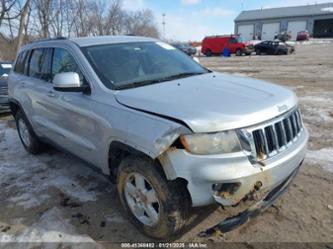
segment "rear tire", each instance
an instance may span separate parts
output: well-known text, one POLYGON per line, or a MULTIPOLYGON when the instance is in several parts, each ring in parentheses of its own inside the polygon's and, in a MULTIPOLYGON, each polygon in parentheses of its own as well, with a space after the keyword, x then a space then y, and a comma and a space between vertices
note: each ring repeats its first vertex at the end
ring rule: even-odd
POLYGON ((179 232, 185 226, 189 214, 190 202, 187 191, 183 184, 175 181, 167 181, 159 165, 148 158, 136 157, 126 157, 121 163, 118 170, 117 183, 118 193, 123 207, 134 225, 146 235, 158 239, 165 239, 179 232))
POLYGON ((208 48, 205 52, 205 54, 207 57, 211 57, 212 55, 212 51, 209 49, 208 48))
POLYGON ((44 151, 45 146, 38 138, 32 129, 30 125, 30 124, 25 116, 22 111, 18 110, 15 116, 16 125, 20 139, 24 147, 29 153, 34 154, 38 154, 44 151))
POLYGON ((241 49, 237 49, 236 52, 236 56, 241 56, 242 54, 242 50, 241 49))

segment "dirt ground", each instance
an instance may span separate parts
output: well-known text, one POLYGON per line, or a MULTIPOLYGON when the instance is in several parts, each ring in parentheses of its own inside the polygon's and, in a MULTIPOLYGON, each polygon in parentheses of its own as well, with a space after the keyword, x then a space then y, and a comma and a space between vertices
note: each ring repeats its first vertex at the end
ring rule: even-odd
MULTIPOLYGON (((200 58, 202 64, 214 70, 258 78, 274 82, 293 89, 299 97, 301 111, 311 136, 306 160, 297 177, 286 193, 271 207, 264 213, 240 227, 226 234, 218 234, 209 238, 201 238, 198 234, 226 217, 228 212, 214 206, 194 209, 191 222, 184 233, 175 240, 183 242, 240 242, 246 245, 253 242, 333 242, 333 43, 314 45, 298 45, 296 54, 285 56, 247 56, 227 58, 218 57, 200 58)), ((115 188, 106 177, 96 172, 83 162, 69 155, 53 150, 38 156, 33 156, 24 151, 16 132, 14 123, 10 116, 1 116, 0 124, 0 242, 35 242, 39 246, 43 242, 54 242, 56 246, 61 242, 91 242, 77 247, 98 247, 105 242, 148 242, 152 240, 142 235, 128 221, 121 208, 115 188)), ((9 247, 10 244, 2 243, 0 247, 9 247)), ((22 244, 23 249, 28 245, 22 244)))

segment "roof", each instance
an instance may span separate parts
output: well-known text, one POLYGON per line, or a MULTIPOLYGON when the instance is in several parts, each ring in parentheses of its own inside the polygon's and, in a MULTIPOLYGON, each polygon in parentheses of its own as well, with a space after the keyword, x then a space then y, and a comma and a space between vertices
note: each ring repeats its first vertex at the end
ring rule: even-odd
POLYGON ((73 42, 79 46, 82 47, 90 46, 94 45, 113 44, 121 43, 138 42, 145 42, 150 41, 154 42, 158 41, 157 39, 145 37, 133 36, 91 36, 93 37, 88 37, 70 38, 68 39, 63 37, 53 38, 41 39, 33 41, 25 46, 24 45, 23 49, 30 48, 30 47, 35 45, 36 44, 43 44, 43 45, 49 42, 59 42, 64 43, 73 42))
POLYGON ((68 40, 75 42, 78 46, 83 47, 95 45, 112 44, 122 43, 135 42, 137 42, 157 41, 157 40, 153 38, 134 36, 98 36, 94 37, 89 37, 75 38, 71 38, 68 40))
POLYGON ((318 15, 322 15, 333 14, 333 2, 329 3, 310 5, 290 7, 285 7, 275 8, 263 9, 243 11, 236 17, 235 22, 240 21, 245 21, 263 19, 281 18, 288 17, 309 16, 318 15))

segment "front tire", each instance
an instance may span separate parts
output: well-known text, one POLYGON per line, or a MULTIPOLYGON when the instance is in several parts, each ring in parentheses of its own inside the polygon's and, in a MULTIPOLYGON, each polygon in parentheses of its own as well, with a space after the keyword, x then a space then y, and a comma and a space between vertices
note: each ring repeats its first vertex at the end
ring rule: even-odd
POLYGON ((158 239, 165 239, 179 232, 185 225, 188 217, 190 202, 185 187, 180 183, 173 181, 167 181, 161 170, 161 166, 148 159, 140 157, 130 157, 123 159, 118 169, 117 184, 118 193, 123 207, 131 219, 134 225, 146 235, 158 239))
POLYGON ((38 138, 33 131, 30 125, 22 111, 19 110, 16 114, 15 117, 16 125, 20 139, 25 149, 32 154, 38 154, 42 152, 44 147, 44 145, 38 138))

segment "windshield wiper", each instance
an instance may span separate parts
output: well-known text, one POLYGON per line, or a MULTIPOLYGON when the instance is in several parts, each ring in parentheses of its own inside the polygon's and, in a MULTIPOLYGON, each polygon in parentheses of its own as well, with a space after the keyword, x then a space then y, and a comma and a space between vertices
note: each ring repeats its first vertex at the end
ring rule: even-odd
POLYGON ((127 84, 121 85, 115 87, 116 90, 123 90, 137 87, 153 84, 161 82, 160 79, 154 79, 152 80, 145 80, 141 81, 133 82, 127 84))
POLYGON ((165 77, 156 79, 139 81, 130 83, 128 84, 118 86, 114 89, 119 90, 123 90, 138 87, 152 84, 159 83, 172 80, 188 77, 192 76, 199 75, 207 73, 208 72, 184 72, 186 73, 181 73, 165 77))
POLYGON ((207 72, 183 72, 185 73, 181 73, 169 76, 163 78, 162 80, 165 81, 173 80, 187 77, 198 75, 204 74, 207 72))

